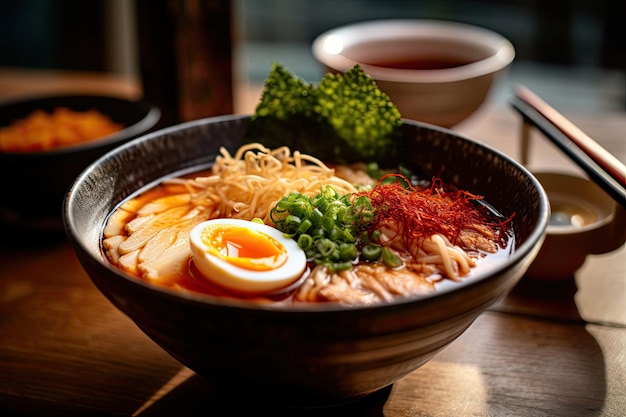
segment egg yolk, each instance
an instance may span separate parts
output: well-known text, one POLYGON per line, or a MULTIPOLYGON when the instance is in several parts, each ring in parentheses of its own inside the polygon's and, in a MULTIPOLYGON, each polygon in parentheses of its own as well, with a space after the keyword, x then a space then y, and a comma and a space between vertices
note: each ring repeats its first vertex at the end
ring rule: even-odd
POLYGON ((206 227, 202 230, 201 239, 210 253, 237 267, 254 271, 269 271, 280 267, 287 261, 287 251, 282 244, 270 236, 262 232, 243 227, 231 225, 217 225, 206 227))

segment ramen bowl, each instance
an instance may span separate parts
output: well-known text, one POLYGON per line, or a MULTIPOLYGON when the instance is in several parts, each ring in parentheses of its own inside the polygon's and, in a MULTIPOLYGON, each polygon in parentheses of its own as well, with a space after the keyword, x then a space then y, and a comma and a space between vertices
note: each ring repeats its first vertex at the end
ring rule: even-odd
POLYGON ((142 101, 133 101, 116 97, 88 95, 62 95, 58 96, 34 97, 10 101, 0 104, 0 126, 4 127, 9 126, 17 120, 22 120, 36 111, 43 111, 49 114, 60 107, 79 112, 94 110, 110 118, 114 123, 121 124, 123 128, 109 135, 93 140, 78 143, 71 146, 41 151, 0 151, 0 175, 7 180, 3 182, 3 191, 0 197, 0 221, 6 226, 24 229, 62 231, 61 211, 64 195, 76 176, 92 162, 116 146, 147 132, 156 125, 160 117, 160 110, 149 103, 142 101))
POLYGON ((515 238, 504 261, 467 280, 448 283, 429 295, 400 297, 396 301, 369 306, 348 307, 333 303, 279 305, 180 292, 138 279, 111 265, 103 253, 102 244, 103 228, 111 211, 133 193, 156 184, 165 177, 176 176, 209 167, 223 145, 233 153, 239 146, 249 123, 249 116, 233 115, 192 121, 151 133, 117 148, 91 164, 76 180, 66 195, 63 214, 67 235, 82 266, 100 291, 156 343, 184 365, 213 382, 226 393, 236 393, 236 398, 248 398, 293 406, 324 406, 358 399, 389 386, 426 363, 465 331, 482 312, 508 292, 520 279, 536 255, 544 237, 549 215, 547 198, 538 181, 522 166, 498 151, 448 130, 413 121, 403 122, 403 135, 408 147, 406 157, 426 179, 439 173, 442 179, 485 196, 490 205, 507 217, 514 213, 515 238))
POLYGON ((619 248, 626 240, 626 211, 617 204, 608 194, 592 181, 582 176, 556 172, 538 172, 534 174, 544 188, 548 196, 551 208, 550 219, 545 240, 539 253, 528 270, 526 276, 532 279, 557 280, 572 278, 577 270, 583 265, 588 255, 607 253, 619 248))
POLYGON ((359 22, 332 29, 319 35, 312 44, 313 55, 326 71, 345 72, 357 64, 376 81, 380 89, 390 97, 405 118, 421 121, 445 127, 452 127, 472 115, 485 101, 496 82, 513 61, 515 54, 514 46, 501 35, 490 30, 467 24, 447 21, 410 19, 392 19, 359 22))

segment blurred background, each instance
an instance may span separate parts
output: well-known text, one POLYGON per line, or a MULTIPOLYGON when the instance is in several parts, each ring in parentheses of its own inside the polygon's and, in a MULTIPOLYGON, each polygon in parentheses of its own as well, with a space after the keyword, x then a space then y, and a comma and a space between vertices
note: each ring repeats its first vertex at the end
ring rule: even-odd
MULTIPOLYGON (((316 36, 331 28, 356 21, 385 18, 416 18, 443 19, 471 23, 491 29, 507 37, 515 46, 517 55, 510 72, 495 92, 493 100, 507 100, 512 85, 519 82, 526 84, 557 108, 564 111, 625 111, 626 31, 623 26, 622 0, 468 0, 230 0, 203 0, 230 13, 231 34, 213 30, 215 41, 232 46, 232 73, 235 86, 262 84, 273 61, 281 62, 302 78, 315 83, 322 75, 321 69, 311 54, 310 45, 316 36)), ((149 17, 137 12, 137 0, 0 0, 0 67, 72 70, 118 73, 137 78, 141 74, 137 31, 138 23, 149 17)), ((169 3, 183 0, 155 0, 146 3, 152 8, 165 8, 169 3)))

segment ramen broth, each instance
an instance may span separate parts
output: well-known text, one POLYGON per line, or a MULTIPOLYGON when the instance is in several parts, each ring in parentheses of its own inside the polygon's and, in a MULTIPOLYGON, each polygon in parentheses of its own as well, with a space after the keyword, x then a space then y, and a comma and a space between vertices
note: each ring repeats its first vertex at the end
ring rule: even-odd
MULTIPOLYGON (((177 269, 169 276, 161 277, 157 279, 147 279, 140 274, 132 273, 139 278, 144 279, 157 285, 176 290, 205 294, 222 297, 229 297, 252 300, 265 303, 284 303, 303 302, 295 295, 299 290, 299 286, 306 282, 316 265, 310 262, 301 277, 296 282, 285 289, 274 294, 252 295, 237 294, 227 290, 205 279, 194 264, 190 252, 183 261, 182 267, 177 269)), ((168 197, 184 195, 190 191, 188 186, 182 181, 174 181, 167 180, 154 187, 141 191, 124 201, 110 216, 105 229, 103 243, 104 250, 111 262, 120 266, 119 258, 111 254, 110 245, 107 241, 109 235, 124 234, 123 229, 127 228, 136 217, 134 213, 149 205, 168 197)), ((467 280, 474 276, 480 275, 502 263, 510 256, 514 246, 514 237, 509 229, 507 233, 508 245, 498 246, 496 252, 473 251, 472 257, 477 262, 469 274, 462 279, 467 280)), ((439 272, 425 268, 424 273, 414 274, 411 278, 412 283, 407 294, 395 294, 394 297, 403 295, 428 294, 443 286, 454 285, 453 281, 447 279, 439 272)), ((181 180, 191 180, 198 177, 204 177, 211 175, 211 171, 204 170, 180 177, 181 180)), ((398 276, 403 280, 402 271, 391 270, 387 269, 381 274, 390 277, 398 276)), ((359 304, 359 302, 346 302, 343 304, 359 304)), ((363 298, 369 303, 375 302, 367 298, 363 298)), ((337 300, 341 300, 342 295, 338 295, 337 300)), ((376 271, 377 275, 381 269, 376 271)), ((348 301, 353 299, 348 297, 348 301)))

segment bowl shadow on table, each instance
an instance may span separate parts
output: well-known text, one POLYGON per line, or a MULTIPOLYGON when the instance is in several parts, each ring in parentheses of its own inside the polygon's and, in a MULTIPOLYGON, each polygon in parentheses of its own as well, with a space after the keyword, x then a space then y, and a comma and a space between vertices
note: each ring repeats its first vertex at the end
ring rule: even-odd
POLYGON ((175 415, 183 417, 212 415, 216 413, 224 413, 224 415, 261 415, 266 414, 279 417, 285 416, 315 417, 320 416, 328 417, 356 415, 363 417, 380 417, 384 415, 383 408, 389 396, 393 386, 389 386, 360 399, 331 406, 317 408, 295 407, 264 403, 262 398, 255 398, 239 393, 223 391, 212 382, 196 374, 194 374, 163 396, 134 415, 140 417, 175 415))

